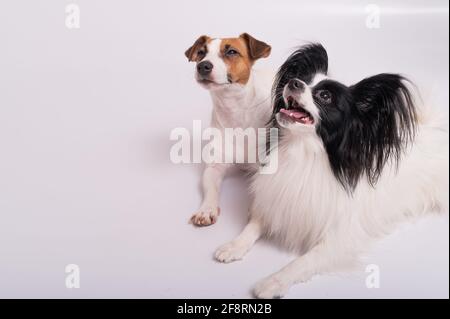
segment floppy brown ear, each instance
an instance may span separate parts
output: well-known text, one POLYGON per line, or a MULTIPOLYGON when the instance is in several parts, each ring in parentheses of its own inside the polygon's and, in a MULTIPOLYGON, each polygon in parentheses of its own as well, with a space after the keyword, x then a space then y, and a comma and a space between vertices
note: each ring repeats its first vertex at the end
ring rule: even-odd
POLYGON ((200 48, 206 44, 209 38, 208 36, 203 35, 198 38, 190 48, 186 50, 185 55, 188 59, 191 63, 191 61, 195 61, 197 57, 197 52, 200 48))
POLYGON ((246 41, 246 43, 249 50, 249 54, 252 59, 255 60, 262 58, 265 58, 269 56, 271 52, 271 46, 265 43, 254 38, 250 35, 248 33, 244 33, 239 36, 246 41))

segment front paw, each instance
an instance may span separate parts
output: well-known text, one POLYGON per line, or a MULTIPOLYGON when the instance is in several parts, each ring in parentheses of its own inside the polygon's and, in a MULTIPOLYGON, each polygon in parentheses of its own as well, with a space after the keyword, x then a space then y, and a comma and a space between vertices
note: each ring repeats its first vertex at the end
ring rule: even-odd
POLYGON ((231 242, 221 246, 216 250, 215 255, 215 259, 220 262, 225 263, 230 263, 237 260, 241 260, 245 255, 247 253, 248 249, 247 247, 241 244, 235 242, 231 242))
POLYGON ((253 291, 254 296, 259 299, 267 299, 282 298, 286 294, 289 289, 289 285, 278 278, 274 275, 271 276, 260 281, 255 287, 253 291))
POLYGON ((197 226, 208 226, 216 223, 219 215, 220 215, 220 208, 216 207, 216 208, 205 207, 207 208, 203 208, 198 212, 193 215, 190 220, 191 223, 197 226))

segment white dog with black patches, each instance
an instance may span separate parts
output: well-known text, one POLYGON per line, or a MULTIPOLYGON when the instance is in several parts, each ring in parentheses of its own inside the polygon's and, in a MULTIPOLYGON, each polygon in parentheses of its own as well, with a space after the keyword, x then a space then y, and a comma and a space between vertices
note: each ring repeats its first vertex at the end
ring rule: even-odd
POLYGON ((367 78, 350 87, 327 78, 328 58, 325 50, 319 43, 302 47, 291 56, 280 69, 276 80, 272 126, 279 128, 278 156, 278 171, 272 175, 255 174, 252 186, 254 199, 250 212, 250 222, 236 239, 216 250, 216 259, 226 263, 241 259, 261 236, 265 235, 275 239, 300 256, 282 269, 256 285, 254 293, 257 298, 271 298, 283 296, 293 284, 310 280, 314 275, 338 271, 352 265, 372 240, 392 231, 399 222, 434 212, 448 212, 449 200, 449 151, 448 126, 440 124, 440 118, 416 105, 409 81, 397 74, 381 74, 367 78))
MULTIPOLYGON (((272 48, 267 44, 254 38, 245 32, 237 38, 224 38, 216 39, 201 35, 185 53, 186 57, 191 61, 196 62, 196 71, 195 78, 200 85, 210 91, 213 103, 213 110, 211 127, 216 128, 223 132, 227 128, 257 129, 265 127, 270 118, 271 112, 271 89, 274 77, 274 72, 254 69, 253 65, 258 59, 269 57, 272 48)), ((205 169, 202 182, 204 198, 199 210, 192 216, 191 221, 195 226, 207 226, 215 223, 220 213, 219 202, 219 194, 222 180, 233 164, 226 164, 224 160, 223 163, 208 164, 205 169)), ((233 149, 241 150, 245 148, 245 145, 232 145, 233 149)))

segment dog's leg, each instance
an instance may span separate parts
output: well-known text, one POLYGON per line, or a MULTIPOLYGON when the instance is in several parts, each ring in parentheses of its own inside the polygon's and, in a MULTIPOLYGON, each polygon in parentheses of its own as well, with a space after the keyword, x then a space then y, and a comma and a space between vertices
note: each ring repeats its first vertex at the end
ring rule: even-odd
POLYGON ((224 177, 230 165, 228 164, 214 164, 212 165, 208 165, 205 169, 202 182, 204 198, 200 208, 191 218, 191 222, 195 225, 200 226, 208 226, 216 222, 220 213, 219 202, 219 191, 224 177))
POLYGON ((260 237, 262 233, 262 227, 259 221, 255 219, 251 219, 250 221, 238 237, 228 243, 223 245, 216 250, 215 255, 216 260, 225 263, 229 263, 238 260, 242 259, 260 237))
POLYGON ((349 264, 354 260, 354 255, 350 254, 339 254, 339 247, 323 243, 321 243, 310 250, 309 252, 293 261, 279 271, 260 281, 253 290, 255 297, 265 299, 280 298, 284 296, 292 285, 310 280, 314 275, 331 271, 336 270, 349 264))

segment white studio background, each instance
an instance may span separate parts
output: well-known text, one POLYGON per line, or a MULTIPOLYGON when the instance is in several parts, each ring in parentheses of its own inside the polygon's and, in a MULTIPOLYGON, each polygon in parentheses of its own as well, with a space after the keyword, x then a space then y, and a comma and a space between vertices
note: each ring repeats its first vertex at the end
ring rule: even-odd
MULTIPOLYGON (((202 33, 221 38, 247 32, 273 45, 273 56, 257 64, 266 67, 278 67, 293 49, 305 41, 320 41, 328 49, 332 76, 350 84, 375 73, 398 72, 407 75, 418 84, 426 101, 441 109, 443 116, 448 116, 449 98, 449 13, 447 0, 399 1, 375 0, 368 1, 230 0, 226 1, 66 0, 2 0, 0 4, 0 297, 120 298, 250 298, 250 288, 260 279, 277 270, 293 257, 267 243, 260 243, 243 261, 228 265, 217 264, 212 258, 215 248, 234 237, 244 226, 247 201, 243 181, 237 177, 226 180, 222 195, 222 214, 217 225, 197 230, 186 222, 201 202, 199 184, 201 169, 200 165, 173 165, 169 159, 169 134, 176 126, 191 129, 194 118, 208 124, 211 108, 208 93, 193 82, 194 65, 188 63, 183 53, 202 33), (80 29, 70 29, 65 26, 65 7, 72 2, 80 7, 80 29), (73 263, 80 267, 80 289, 66 289, 65 266, 73 263), (372 3, 381 9, 379 28, 368 28, 366 7, 372 3)), ((376 245, 365 261, 380 266, 381 286, 377 289, 366 289, 364 270, 349 274, 320 277, 291 289, 288 298, 449 298, 449 222, 446 216, 429 218, 406 225, 376 245)))

